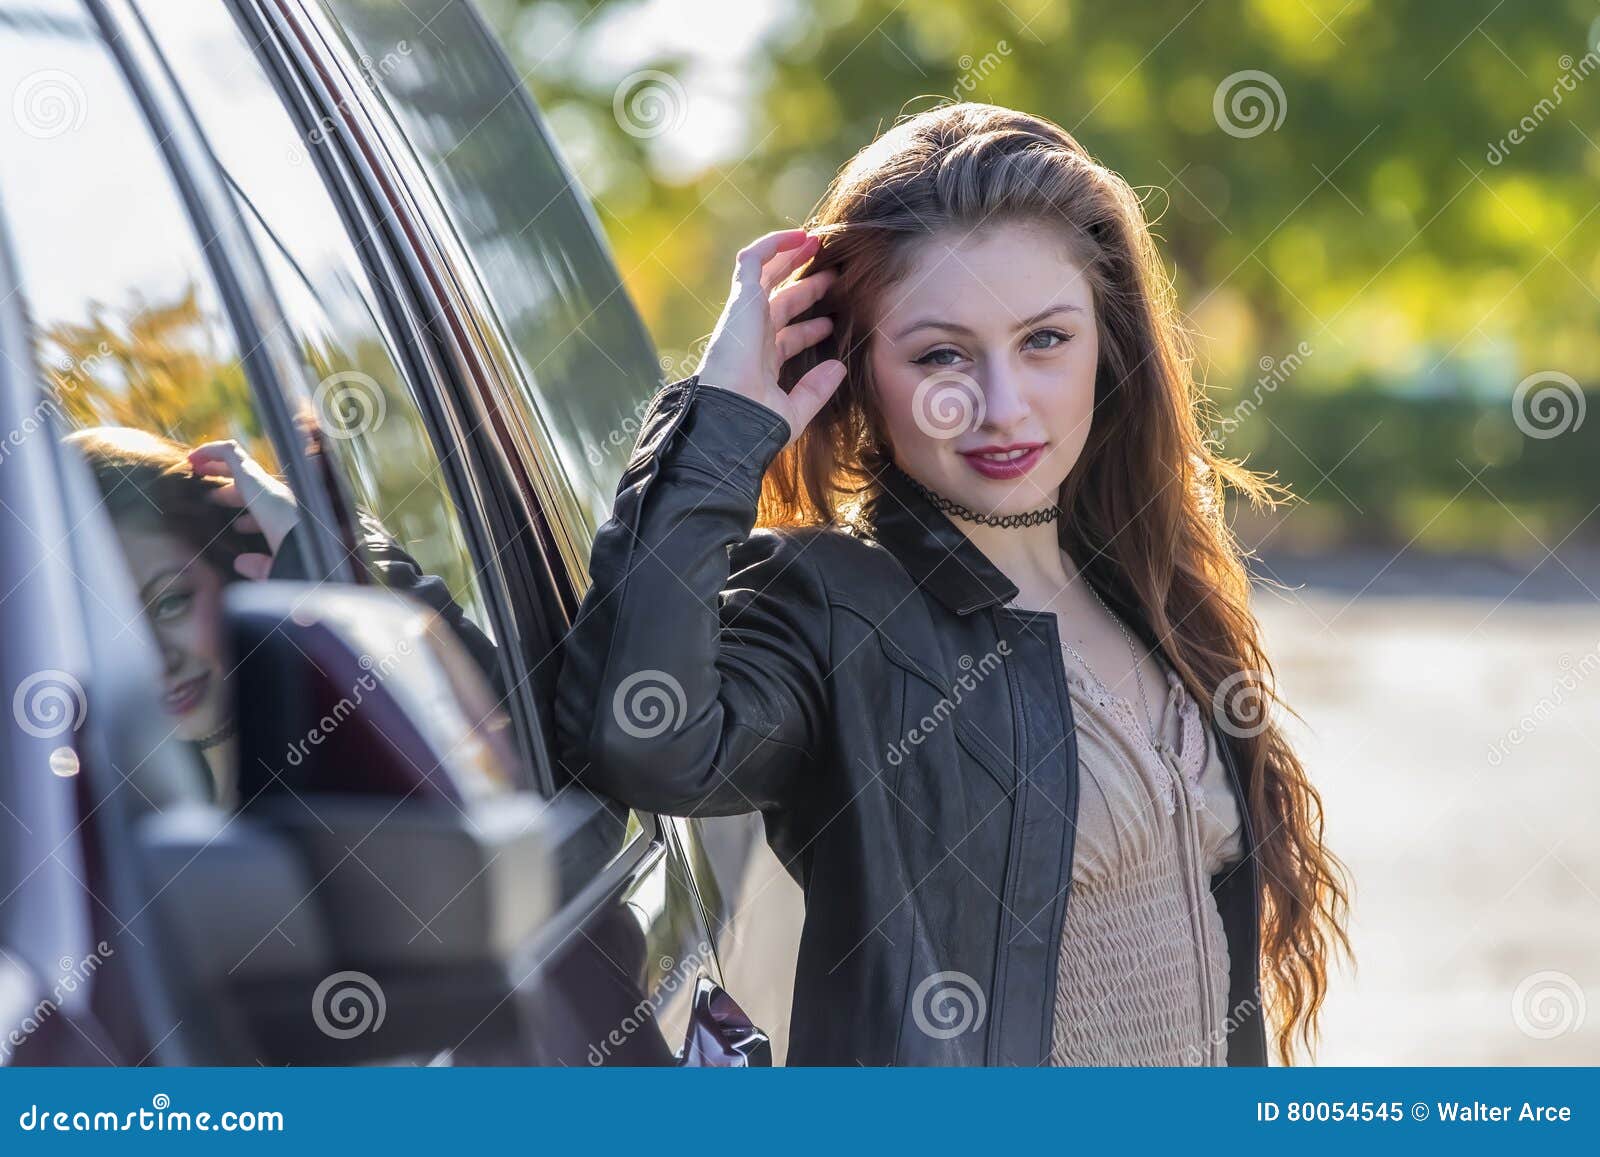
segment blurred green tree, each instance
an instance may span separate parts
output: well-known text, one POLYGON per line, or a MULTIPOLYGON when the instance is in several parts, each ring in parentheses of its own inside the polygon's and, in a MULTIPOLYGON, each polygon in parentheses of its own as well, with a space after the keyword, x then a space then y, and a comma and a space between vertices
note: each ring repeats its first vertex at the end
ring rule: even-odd
MULTIPOLYGON (((1412 0, 1185 0, 1099 5, 1070 0, 777 0, 765 7, 658 0, 502 0, 488 5, 600 211, 630 289, 669 360, 686 360, 721 308, 731 253, 750 235, 802 220, 836 168, 898 115, 954 98, 1012 105, 1056 119, 1141 192, 1196 334, 1200 373, 1222 415, 1272 384, 1227 442, 1304 491, 1331 469, 1369 469, 1377 422, 1406 423, 1417 465, 1372 515, 1324 484, 1315 495, 1347 529, 1365 521, 1408 536, 1438 513, 1426 496, 1456 491, 1467 468, 1510 477, 1538 459, 1556 460, 1555 439, 1528 439, 1510 411, 1519 381, 1556 370, 1581 383, 1600 383, 1600 6, 1592 0, 1412 0), (1429 437, 1429 414, 1449 400, 1490 422, 1443 423, 1460 437, 1429 437), (1361 424, 1373 390, 1411 403, 1361 424), (1328 421, 1351 440, 1326 447, 1328 421)), ((1600 497, 1600 473, 1591 459, 1554 506, 1600 497)))

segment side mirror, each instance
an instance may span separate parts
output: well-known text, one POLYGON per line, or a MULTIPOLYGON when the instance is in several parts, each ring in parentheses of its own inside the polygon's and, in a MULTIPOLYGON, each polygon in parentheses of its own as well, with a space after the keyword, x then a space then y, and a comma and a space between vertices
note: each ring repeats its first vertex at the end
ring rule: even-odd
POLYGON ((225 617, 236 666, 233 674, 240 751, 238 797, 247 802, 285 792, 315 792, 461 801, 506 791, 522 780, 505 733, 510 721, 494 702, 483 677, 440 618, 427 608, 381 588, 275 582, 232 584, 225 597, 225 617))
POLYGON ((529 970, 522 955, 559 906, 555 855, 569 818, 538 795, 513 789, 520 777, 483 677, 448 629, 426 608, 380 589, 272 583, 233 585, 225 597, 225 621, 234 655, 240 763, 238 812, 198 803, 147 814, 138 827, 140 851, 161 916, 173 931, 200 997, 234 1033, 216 1048, 222 1063, 350 1063, 461 1048, 497 1051, 517 1047, 518 986, 529 970))

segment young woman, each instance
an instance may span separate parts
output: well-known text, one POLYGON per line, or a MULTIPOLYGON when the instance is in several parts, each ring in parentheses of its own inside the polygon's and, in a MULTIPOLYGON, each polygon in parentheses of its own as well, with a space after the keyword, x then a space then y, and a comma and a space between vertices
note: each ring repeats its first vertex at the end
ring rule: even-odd
MULTIPOLYGON (((232 582, 307 579, 299 537, 300 513, 293 493, 234 440, 222 440, 191 447, 135 427, 93 427, 72 432, 64 441, 84 455, 110 516, 163 663, 163 706, 171 717, 175 736, 193 744, 204 760, 213 796, 229 806, 238 803, 238 759, 234 694, 224 642, 223 592, 232 582)), ((426 574, 372 515, 359 511, 363 552, 358 564, 367 567, 367 577, 412 595, 436 610, 493 680, 498 669, 492 642, 466 617, 441 578, 426 574)))
POLYGON ((1134 192, 1054 123, 1002 108, 958 103, 903 120, 844 167, 805 230, 768 234, 739 253, 730 299, 696 376, 664 387, 654 400, 591 559, 592 586, 569 640, 557 718, 573 775, 631 805, 679 816, 764 812, 771 844, 806 891, 789 1060, 817 1064, 1266 1064, 1269 1019, 1280 1064, 1315 1042, 1330 953, 1346 944, 1343 867, 1323 846, 1320 799, 1268 710, 1274 696, 1239 551, 1222 520, 1224 486, 1263 498, 1264 483, 1208 447, 1170 293, 1134 192))

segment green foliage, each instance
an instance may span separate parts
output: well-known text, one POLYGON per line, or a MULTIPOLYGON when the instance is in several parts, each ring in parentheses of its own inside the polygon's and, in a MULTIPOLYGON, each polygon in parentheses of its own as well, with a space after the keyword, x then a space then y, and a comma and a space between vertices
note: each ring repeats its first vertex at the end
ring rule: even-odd
MULTIPOLYGON (((1359 397, 1448 424, 1509 404, 1515 385, 1534 371, 1559 370, 1585 383, 1600 382, 1600 51, 1600 8, 1591 0, 1412 0, 1219 0, 1089 5, 1085 0, 813 0, 777 5, 754 49, 735 69, 747 92, 703 79, 723 52, 718 5, 671 5, 681 22, 704 24, 703 45, 609 68, 596 66, 649 4, 503 0, 491 8, 596 203, 628 284, 663 348, 677 356, 710 329, 725 293, 730 255, 750 235, 802 220, 836 168, 896 116, 954 96, 1011 105, 1054 118, 1141 192, 1203 354, 1198 370, 1224 411, 1253 387, 1262 358, 1278 359, 1303 342, 1316 351, 1273 398, 1269 444, 1319 444, 1358 471, 1379 468, 1364 426, 1314 425, 1359 397), (622 72, 648 66, 676 76, 686 105, 682 126, 657 136, 627 132, 613 106, 622 72), (1281 123, 1254 133, 1249 99, 1230 109, 1225 81, 1244 71, 1267 73, 1283 97, 1263 88, 1281 123), (706 164, 683 173, 683 137, 729 121, 744 124, 706 164)), ((1473 462, 1470 430, 1456 444, 1426 439, 1416 462, 1381 459, 1391 474, 1357 513, 1335 495, 1326 512, 1341 534, 1401 533, 1420 495, 1457 490, 1455 455, 1473 462)), ((1561 438, 1538 442, 1487 475, 1551 519, 1570 509, 1562 494, 1533 483, 1570 468, 1592 489, 1595 457, 1573 454, 1561 438)), ((1312 491, 1320 476, 1291 452, 1274 461, 1286 482, 1312 491)), ((1516 522, 1492 500, 1481 523, 1485 543, 1516 522)))

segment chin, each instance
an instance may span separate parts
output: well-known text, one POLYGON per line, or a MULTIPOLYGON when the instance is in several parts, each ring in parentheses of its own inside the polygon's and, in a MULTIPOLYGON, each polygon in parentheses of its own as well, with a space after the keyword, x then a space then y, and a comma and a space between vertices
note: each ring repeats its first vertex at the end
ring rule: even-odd
POLYGON ((203 704, 178 719, 176 731, 179 737, 189 742, 197 742, 225 726, 229 718, 219 705, 203 704))

